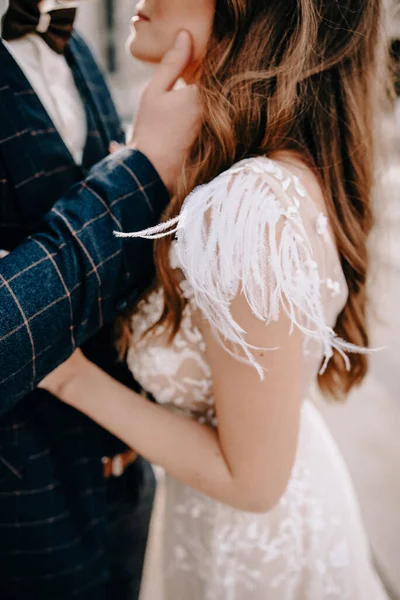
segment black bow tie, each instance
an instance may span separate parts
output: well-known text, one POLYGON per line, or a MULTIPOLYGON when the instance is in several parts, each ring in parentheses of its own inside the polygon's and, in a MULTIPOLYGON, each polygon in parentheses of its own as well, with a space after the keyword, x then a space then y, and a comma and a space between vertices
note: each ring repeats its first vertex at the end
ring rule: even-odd
POLYGON ((41 36, 51 49, 59 54, 63 54, 67 44, 72 34, 74 21, 76 16, 76 9, 72 8, 58 9, 42 15, 39 9, 39 0, 11 0, 9 8, 3 18, 2 29, 2 36, 7 42, 21 38, 30 33, 36 33, 41 36))

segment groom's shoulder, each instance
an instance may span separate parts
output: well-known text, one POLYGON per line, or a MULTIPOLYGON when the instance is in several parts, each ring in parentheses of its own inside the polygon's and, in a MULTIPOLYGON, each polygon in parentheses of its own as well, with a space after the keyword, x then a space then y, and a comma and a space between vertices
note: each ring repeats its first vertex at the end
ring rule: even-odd
POLYGON ((68 45, 69 49, 72 54, 81 61, 85 61, 95 65, 99 70, 99 66, 90 47, 88 43, 80 33, 75 29, 74 30, 68 45))
POLYGON ((92 56, 93 56, 88 44, 84 38, 77 30, 78 29, 74 29, 70 40, 69 45, 74 49, 78 49, 83 52, 88 53, 92 56))

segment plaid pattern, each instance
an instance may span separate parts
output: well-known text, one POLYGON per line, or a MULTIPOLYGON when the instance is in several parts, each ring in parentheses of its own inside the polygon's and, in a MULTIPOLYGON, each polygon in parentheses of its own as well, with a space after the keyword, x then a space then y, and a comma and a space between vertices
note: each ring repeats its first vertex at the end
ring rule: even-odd
POLYGON ((139 153, 126 149, 89 168, 104 155, 111 139, 121 140, 121 130, 107 88, 88 51, 78 36, 73 36, 67 56, 88 110, 89 135, 83 168, 76 166, 49 118, 24 76, 0 41, 0 246, 12 253, 0 260, 0 564, 1 598, 37 598, 41 600, 69 598, 103 599, 107 567, 104 551, 106 540, 107 488, 102 475, 101 457, 119 451, 119 443, 84 416, 58 402, 44 391, 34 389, 37 382, 83 344, 86 354, 116 377, 128 383, 129 377, 122 367, 116 365, 112 351, 110 322, 140 290, 152 273, 151 245, 141 240, 125 242, 112 236, 113 230, 133 230, 149 226, 157 221, 167 201, 166 191, 150 163, 139 153))

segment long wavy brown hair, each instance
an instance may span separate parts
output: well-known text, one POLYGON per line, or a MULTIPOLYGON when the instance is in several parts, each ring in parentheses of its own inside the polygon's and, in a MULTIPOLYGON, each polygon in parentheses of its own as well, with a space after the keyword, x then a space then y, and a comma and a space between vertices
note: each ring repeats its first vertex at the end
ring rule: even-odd
MULTIPOLYGON (((164 215, 165 219, 177 216, 186 197, 197 185, 208 182, 242 158, 260 155, 270 156, 282 151, 294 152, 314 171, 321 185, 349 291, 348 301, 337 321, 335 331, 343 339, 366 348, 369 342, 366 321, 368 259, 367 238, 373 224, 371 197, 374 189, 375 161, 379 137, 376 125, 381 119, 380 111, 388 89, 388 44, 383 31, 382 0, 216 0, 215 20, 206 56, 199 68, 198 76, 203 108, 203 122, 201 132, 186 161, 176 194, 164 215)), ((173 239, 169 236, 155 242, 156 281, 165 291, 165 305, 160 321, 170 330, 172 340, 180 326, 184 301, 175 275, 169 263, 169 250, 173 239)), ((319 382, 320 389, 336 398, 343 397, 355 385, 362 381, 367 371, 367 356, 359 354, 351 354, 351 370, 347 372, 342 357, 335 353, 319 382)), ((126 349, 128 319, 125 319, 125 332, 120 339, 120 347, 126 349)))

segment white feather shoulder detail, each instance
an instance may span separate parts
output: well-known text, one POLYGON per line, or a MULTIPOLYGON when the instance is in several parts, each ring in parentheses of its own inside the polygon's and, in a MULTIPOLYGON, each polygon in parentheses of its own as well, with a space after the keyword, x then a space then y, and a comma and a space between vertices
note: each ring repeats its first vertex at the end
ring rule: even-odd
POLYGON ((313 339, 321 342, 324 359, 321 372, 325 370, 334 348, 342 355, 349 369, 350 365, 346 352, 369 352, 339 338, 326 322, 321 295, 321 281, 310 241, 300 216, 299 207, 306 194, 297 177, 282 169, 277 162, 266 158, 251 158, 238 163, 209 183, 195 189, 185 201, 179 217, 141 232, 117 235, 128 237, 140 237, 152 239, 176 233, 176 258, 193 291, 194 301, 226 347, 226 342, 242 350, 246 361, 255 367, 262 379, 263 371, 254 356, 254 347, 247 343, 246 334, 231 314, 231 303, 240 292, 244 295, 254 315, 267 325, 278 320, 281 310, 289 317, 292 326, 301 329, 305 339, 313 339))

